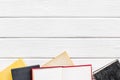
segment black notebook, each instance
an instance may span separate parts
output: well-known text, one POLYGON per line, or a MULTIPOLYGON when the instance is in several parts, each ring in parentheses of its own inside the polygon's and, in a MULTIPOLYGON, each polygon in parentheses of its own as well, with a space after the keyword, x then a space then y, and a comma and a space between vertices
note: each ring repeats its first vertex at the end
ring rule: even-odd
POLYGON ((94 76, 95 80, 120 80, 120 64, 118 60, 114 61, 110 63, 102 68, 101 68, 98 70, 94 72, 94 76))
POLYGON ((24 67, 20 68, 16 68, 11 70, 12 75, 12 79, 15 80, 32 80, 32 76, 31 78, 32 74, 32 68, 40 68, 40 66, 39 65, 36 65, 32 66, 24 67))

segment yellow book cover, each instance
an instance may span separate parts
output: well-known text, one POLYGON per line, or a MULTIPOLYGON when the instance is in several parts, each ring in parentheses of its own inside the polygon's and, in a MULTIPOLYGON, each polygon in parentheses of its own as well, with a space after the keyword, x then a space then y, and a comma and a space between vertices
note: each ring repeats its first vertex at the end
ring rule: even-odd
POLYGON ((0 80, 12 80, 11 69, 16 68, 23 67, 27 66, 26 65, 22 59, 19 59, 13 63, 2 71, 0 73, 0 80))
POLYGON ((43 65, 41 66, 43 67, 56 66, 70 66, 74 65, 72 61, 68 55, 67 52, 64 52, 54 58, 43 65))

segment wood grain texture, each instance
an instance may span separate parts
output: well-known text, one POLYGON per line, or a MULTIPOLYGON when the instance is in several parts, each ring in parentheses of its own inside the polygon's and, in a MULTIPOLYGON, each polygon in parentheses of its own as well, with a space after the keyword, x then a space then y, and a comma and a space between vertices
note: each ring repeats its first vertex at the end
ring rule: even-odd
POLYGON ((0 15, 2 17, 16 17, 14 16, 23 17, 27 16, 29 17, 40 16, 44 17, 42 16, 67 16, 71 17, 71 16, 75 17, 73 16, 88 17, 119 17, 120 15, 120 1, 118 0, 112 1, 114 0, 89 0, 91 1, 87 0, 50 0, 52 1, 46 0, 33 0, 35 1, 31 0, 0 0, 0 12, 1 10, 0 15))
POLYGON ((51 18, 47 19, 43 18, 0 18, 0 37, 25 37, 23 38, 30 37, 74 37, 89 38, 94 37, 92 38, 101 37, 109 37, 107 38, 115 37, 120 38, 120 19, 118 18, 108 18, 110 19, 104 18, 96 18, 98 19, 90 18, 74 18, 76 19, 70 18, 51 18))
POLYGON ((66 39, 56 38, 58 39, 50 38, 52 39, 48 38, 28 38, 30 39, 23 38, 19 39, 15 39, 11 38, 13 39, 0 39, 0 54, 3 54, 0 57, 6 58, 17 57, 24 57, 43 58, 50 58, 55 56, 63 52, 63 51, 67 51, 69 53, 70 57, 77 58, 101 58, 99 57, 105 58, 103 57, 110 58, 119 58, 120 56, 119 51, 120 53, 120 39, 88 39, 80 39, 82 38, 74 39, 66 39))
POLYGON ((0 66, 0 71, 2 70, 10 64, 15 60, 20 57, 23 57, 25 61, 28 65, 40 64, 40 65, 46 62, 55 56, 63 52, 63 51, 67 51, 74 63, 79 65, 82 64, 92 64, 93 66, 93 71, 116 59, 120 59, 120 25, 120 1, 118 0, 64 0, 0 0, 0 66))

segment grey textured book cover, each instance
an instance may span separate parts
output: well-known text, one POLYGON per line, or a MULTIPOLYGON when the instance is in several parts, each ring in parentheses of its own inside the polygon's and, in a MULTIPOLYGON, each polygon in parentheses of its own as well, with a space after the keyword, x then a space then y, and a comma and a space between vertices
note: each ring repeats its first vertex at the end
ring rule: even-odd
POLYGON ((95 80, 120 80, 120 64, 118 60, 115 60, 117 61, 112 61, 114 62, 110 63, 107 65, 94 72, 94 76, 95 80))

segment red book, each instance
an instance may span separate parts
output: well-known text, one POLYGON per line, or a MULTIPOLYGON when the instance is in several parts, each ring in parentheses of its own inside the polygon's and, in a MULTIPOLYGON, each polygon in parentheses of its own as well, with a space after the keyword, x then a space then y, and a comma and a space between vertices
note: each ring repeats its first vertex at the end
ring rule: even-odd
POLYGON ((32 80, 92 80, 92 65, 76 65, 74 66, 59 66, 47 67, 43 67, 36 69, 32 69, 32 80))

